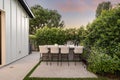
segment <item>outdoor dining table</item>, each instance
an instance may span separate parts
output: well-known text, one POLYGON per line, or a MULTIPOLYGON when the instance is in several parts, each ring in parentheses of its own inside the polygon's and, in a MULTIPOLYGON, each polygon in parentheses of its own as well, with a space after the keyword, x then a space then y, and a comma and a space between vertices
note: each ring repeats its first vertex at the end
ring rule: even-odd
POLYGON ((59 54, 61 49, 60 50, 60 46, 65 46, 69 48, 69 60, 73 60, 73 55, 74 51, 73 51, 75 47, 76 47, 78 46, 70 45, 44 45, 48 47, 48 48, 50 52, 50 47, 53 46, 58 46, 59 48, 59 54))

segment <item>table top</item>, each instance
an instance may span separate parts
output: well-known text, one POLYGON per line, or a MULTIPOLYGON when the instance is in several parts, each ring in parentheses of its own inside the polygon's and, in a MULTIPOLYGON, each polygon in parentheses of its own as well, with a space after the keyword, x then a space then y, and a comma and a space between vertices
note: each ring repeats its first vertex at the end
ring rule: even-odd
POLYGON ((43 45, 46 46, 49 48, 51 47, 58 46, 60 49, 61 46, 65 46, 71 48, 79 47, 84 48, 83 46, 79 46, 71 45, 43 45))

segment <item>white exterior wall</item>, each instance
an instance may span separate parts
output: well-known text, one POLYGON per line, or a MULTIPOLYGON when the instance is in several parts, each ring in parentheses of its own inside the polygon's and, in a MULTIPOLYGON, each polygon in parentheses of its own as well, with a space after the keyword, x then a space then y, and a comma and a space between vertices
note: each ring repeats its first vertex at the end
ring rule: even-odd
POLYGON ((0 9, 3 9, 3 0, 0 0, 0 9))
POLYGON ((27 55, 28 55, 28 43, 29 45, 28 37, 29 33, 28 35, 29 31, 28 33, 29 29, 29 19, 28 15, 21 5, 17 0, 0 0, 0 10, 3 10, 5 13, 5 36, 6 34, 5 39, 6 37, 5 44, 6 42, 5 47, 5 51, 7 52, 1 54, 5 54, 5 58, 2 59, 5 59, 5 64, 8 64, 27 55))

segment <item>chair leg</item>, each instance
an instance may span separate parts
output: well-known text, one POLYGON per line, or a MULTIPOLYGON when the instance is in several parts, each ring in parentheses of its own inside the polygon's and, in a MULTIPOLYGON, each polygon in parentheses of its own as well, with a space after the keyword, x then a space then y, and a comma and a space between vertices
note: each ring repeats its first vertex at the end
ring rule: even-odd
POLYGON ((41 58, 43 62, 43 55, 41 58))
POLYGON ((48 61, 46 61, 46 65, 48 65, 48 61))
POLYGON ((81 54, 79 54, 79 63, 81 59, 81 54))
POLYGON ((67 54, 68 65, 69 67, 69 55, 67 54))
POLYGON ((48 60, 50 64, 50 53, 48 53, 48 60))
POLYGON ((62 53, 61 55, 61 67, 62 65, 62 53))
POLYGON ((52 59, 53 55, 51 53, 50 65, 52 65, 52 59))
POLYGON ((62 61, 63 58, 64 60, 64 56, 67 57, 68 65, 69 67, 69 55, 67 54, 61 54, 60 56, 61 58, 60 63, 61 61, 61 66, 62 64, 63 59, 62 61))
POLYGON ((39 62, 41 59, 41 52, 40 55, 39 62))
POLYGON ((76 55, 74 53, 74 57, 75 67, 76 65, 76 61, 75 57, 76 55))
POLYGON ((46 54, 47 57, 45 58, 47 58, 46 61, 47 59, 46 64, 48 65, 49 58, 49 54, 46 54))
POLYGON ((61 66, 62 64, 62 53, 61 55, 61 66))
POLYGON ((59 54, 57 54, 57 65, 59 65, 59 54))

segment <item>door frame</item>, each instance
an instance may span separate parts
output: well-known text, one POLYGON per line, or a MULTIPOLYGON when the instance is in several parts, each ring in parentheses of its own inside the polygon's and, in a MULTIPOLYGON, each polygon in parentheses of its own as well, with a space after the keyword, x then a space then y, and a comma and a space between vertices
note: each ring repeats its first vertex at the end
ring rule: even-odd
POLYGON ((2 23, 1 20, 1 15, 2 17, 1 12, 0 10, 0 66, 2 63, 2 32, 1 28, 2 30, 2 26, 1 23, 2 23))
POLYGON ((5 34, 6 36, 5 31, 6 31, 5 24, 5 11, 4 11, 0 9, 1 17, 0 16, 1 20, 0 19, 1 23, 0 26, 1 24, 0 28, 1 26, 1 32, 0 30, 1 34, 1 37, 0 35, 1 39, 0 42, 1 40, 1 46, 0 44, 1 49, 0 56, 1 54, 0 58, 1 56, 1 61, 0 68, 3 64, 4 66, 6 61, 5 59, 6 59, 5 55, 6 56, 5 52, 6 53, 5 49, 6 50, 5 46, 6 38, 5 34))

